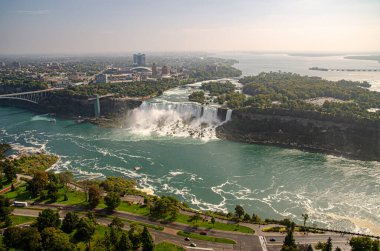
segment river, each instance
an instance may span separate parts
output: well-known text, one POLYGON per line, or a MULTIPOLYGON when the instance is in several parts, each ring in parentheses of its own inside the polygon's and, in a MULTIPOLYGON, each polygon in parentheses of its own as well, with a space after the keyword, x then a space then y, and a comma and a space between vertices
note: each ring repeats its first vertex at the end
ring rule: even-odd
MULTIPOLYGON (((177 88, 164 93, 162 97, 149 101, 129 115, 130 129, 116 129, 100 128, 91 124, 77 124, 73 121, 57 119, 56 123, 50 123, 48 116, 35 114, 18 108, 0 107, 0 140, 11 143, 17 148, 34 148, 41 149, 60 156, 59 163, 55 166, 56 171, 68 170, 73 171, 77 178, 100 178, 110 175, 129 177, 137 180, 140 187, 152 189, 158 195, 171 194, 188 203, 191 207, 206 210, 233 210, 236 204, 240 204, 250 213, 254 212, 264 218, 280 218, 289 217, 300 223, 302 222, 302 213, 309 213, 309 223, 329 228, 352 230, 380 235, 380 163, 353 160, 321 154, 268 146, 243 144, 219 140, 214 137, 214 127, 228 118, 218 119, 215 114, 215 108, 211 107, 206 111, 191 103, 186 103, 184 98, 190 91, 193 87, 186 89, 177 88), (143 168, 135 171, 136 166, 143 168)), ((244 70, 254 65, 264 65, 267 70, 282 70, 272 58, 272 65, 268 64, 267 55, 263 55, 260 63, 260 56, 253 54, 252 58, 246 55, 235 55, 244 74, 255 73, 263 68, 256 68, 251 73, 244 70)), ((295 66, 288 69, 303 73, 294 69, 309 66, 300 64, 300 57, 278 56, 280 60, 290 61, 295 66)), ((376 86, 380 79, 370 73, 371 77, 363 78, 376 86)), ((365 68, 362 64, 367 62, 356 60, 356 67, 365 68)), ((327 64, 317 65, 309 63, 313 66, 323 67, 327 64)), ((346 72, 345 78, 350 80, 350 75, 346 72)), ((333 63, 324 58, 333 67, 333 63)))

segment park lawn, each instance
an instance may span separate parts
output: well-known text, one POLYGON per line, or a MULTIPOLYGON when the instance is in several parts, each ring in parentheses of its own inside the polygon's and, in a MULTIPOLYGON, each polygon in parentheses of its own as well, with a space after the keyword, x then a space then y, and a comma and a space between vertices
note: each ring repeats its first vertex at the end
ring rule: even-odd
MULTIPOLYGON (((85 194, 82 192, 69 190, 67 194, 69 200, 65 201, 64 202, 64 197, 65 189, 61 187, 58 191, 59 195, 58 201, 52 203, 61 204, 70 205, 76 205, 85 203, 85 194)), ((10 191, 4 194, 5 197, 11 199, 23 201, 27 200, 31 200, 38 201, 40 197, 32 198, 30 192, 26 190, 27 185, 28 184, 24 183, 23 184, 18 187, 17 187, 15 191, 10 191)), ((50 199, 45 199, 47 200, 39 201, 41 203, 51 203, 50 199)))
POLYGON ((67 193, 68 200, 66 201, 64 201, 64 192, 65 194, 64 188, 60 188, 59 191, 60 196, 58 200, 55 202, 53 202, 57 204, 74 205, 85 204, 86 202, 86 200, 85 193, 75 190, 76 191, 70 190, 67 193))
POLYGON ((35 221, 36 218, 35 217, 25 216, 11 215, 10 217, 12 221, 12 225, 17 225, 35 221))
POLYGON ((182 214, 178 214, 178 216, 175 221, 184 224, 189 225, 206 228, 227 231, 235 231, 245 233, 255 233, 253 232, 255 231, 250 228, 243 226, 238 225, 240 224, 229 224, 217 222, 216 221, 214 225, 210 222, 203 222, 202 220, 198 220, 198 222, 190 222, 190 216, 182 214))
MULTIPOLYGON (((122 211, 131 213, 144 216, 149 216, 150 212, 147 206, 143 205, 131 204, 130 206, 129 204, 125 202, 121 202, 119 206, 114 210, 118 211, 122 211)), ((98 208, 102 208, 102 209, 106 208, 106 206, 103 201, 98 205, 98 208)))
MULTIPOLYGON (((24 216, 10 215, 10 217, 12 221, 12 226, 14 226, 22 224, 29 222, 33 222, 35 219, 35 217, 24 216)), ((4 223, 2 224, 0 224, 0 228, 5 228, 4 223)))
POLYGON ((185 249, 174 244, 167 242, 162 242, 158 244, 154 247, 154 251, 185 251, 185 249))
POLYGON ((23 201, 31 199, 31 195, 29 191, 26 191, 26 187, 27 185, 28 184, 24 183, 17 187, 16 187, 15 191, 10 191, 4 194, 5 199, 6 198, 23 201))
POLYGON ((215 237, 211 236, 203 235, 181 231, 180 231, 176 233, 178 234, 177 235, 185 237, 189 237, 189 238, 201 240, 213 242, 231 244, 236 244, 236 242, 235 241, 231 239, 215 237))

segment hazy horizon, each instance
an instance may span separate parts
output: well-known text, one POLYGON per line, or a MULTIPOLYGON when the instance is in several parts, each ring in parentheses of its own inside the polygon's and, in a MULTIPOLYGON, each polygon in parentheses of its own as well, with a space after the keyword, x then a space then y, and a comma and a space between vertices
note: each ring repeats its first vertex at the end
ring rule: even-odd
POLYGON ((372 0, 336 0, 332 1, 290 0, 272 0, 266 1, 250 0, 196 0, 180 1, 170 0, 152 1, 148 0, 132 1, 112 0, 108 1, 92 0, 76 0, 58 1, 38 0, 34 1, 22 0, 6 0, 0 2, 0 55, 39 54, 45 55, 128 54, 135 52, 203 53, 208 52, 241 52, 312 53, 380 53, 380 1, 372 0))

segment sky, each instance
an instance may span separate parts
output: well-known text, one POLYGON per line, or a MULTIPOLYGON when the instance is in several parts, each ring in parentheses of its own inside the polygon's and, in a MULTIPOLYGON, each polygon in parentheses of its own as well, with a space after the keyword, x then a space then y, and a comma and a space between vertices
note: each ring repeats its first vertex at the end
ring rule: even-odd
POLYGON ((139 51, 143 52, 154 51, 162 52, 181 51, 269 51, 292 52, 380 52, 380 0, 106 0, 0 0, 0 54, 50 54, 119 53, 139 51))

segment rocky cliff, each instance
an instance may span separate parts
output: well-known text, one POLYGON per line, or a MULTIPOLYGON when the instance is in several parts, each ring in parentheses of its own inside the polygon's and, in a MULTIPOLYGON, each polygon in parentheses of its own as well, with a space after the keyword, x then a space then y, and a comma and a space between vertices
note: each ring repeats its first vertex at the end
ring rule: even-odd
POLYGON ((265 110, 246 108, 248 109, 234 110, 231 121, 222 125, 217 128, 217 135, 219 138, 242 142, 261 144, 267 144, 302 149, 315 152, 320 152, 357 159, 366 160, 373 160, 380 161, 380 121, 358 120, 353 120, 341 117, 334 117, 324 114, 313 112, 300 111, 278 110, 271 109, 265 110))

